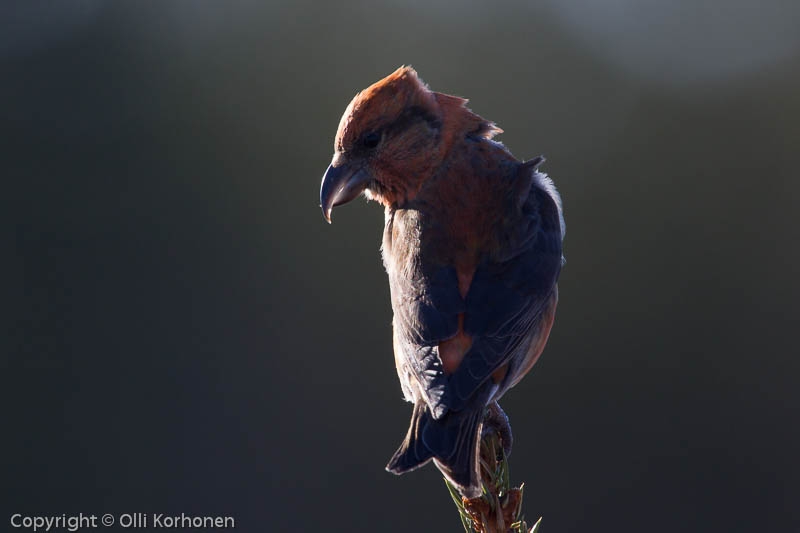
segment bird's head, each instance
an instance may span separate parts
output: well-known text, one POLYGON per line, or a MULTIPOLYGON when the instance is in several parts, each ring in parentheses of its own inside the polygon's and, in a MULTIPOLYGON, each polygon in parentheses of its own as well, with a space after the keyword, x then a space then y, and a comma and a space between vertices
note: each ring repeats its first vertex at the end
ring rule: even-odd
POLYGON ((411 67, 401 67, 390 75, 357 94, 347 107, 341 119, 335 139, 333 159, 323 178, 320 193, 320 202, 324 215, 329 222, 332 208, 350 201, 362 192, 386 206, 409 200, 440 160, 439 141, 442 123, 435 96, 423 83, 411 67))
POLYGON ((342 115, 335 140, 333 159, 322 180, 319 203, 328 222, 333 207, 349 202, 362 193, 386 206, 400 206, 412 199, 440 165, 457 132, 465 129, 465 133, 472 129, 476 133, 489 138, 500 130, 468 110, 464 99, 433 92, 422 82, 412 67, 402 67, 356 95, 342 115))

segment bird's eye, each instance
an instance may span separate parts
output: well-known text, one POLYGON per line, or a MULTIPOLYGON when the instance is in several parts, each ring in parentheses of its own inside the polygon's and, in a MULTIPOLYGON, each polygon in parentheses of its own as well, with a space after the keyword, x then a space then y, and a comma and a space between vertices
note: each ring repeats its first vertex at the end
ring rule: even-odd
POLYGON ((381 139, 381 132, 369 132, 362 137, 362 143, 364 147, 369 148, 375 148, 379 143, 381 139))

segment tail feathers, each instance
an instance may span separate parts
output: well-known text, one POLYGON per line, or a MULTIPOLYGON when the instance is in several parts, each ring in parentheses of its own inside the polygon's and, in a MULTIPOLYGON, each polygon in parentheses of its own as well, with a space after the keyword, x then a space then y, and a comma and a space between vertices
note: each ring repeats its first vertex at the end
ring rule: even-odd
POLYGON ((440 420, 428 425, 423 433, 423 439, 427 447, 432 450, 435 458, 435 464, 447 479, 457 487, 462 496, 473 498, 481 495, 481 486, 479 468, 478 446, 480 439, 483 414, 483 409, 469 410, 454 412, 449 412, 440 420))
POLYGON ((399 475, 423 466, 433 457, 433 453, 425 446, 422 437, 425 427, 433 420, 426 410, 424 402, 420 402, 415 404, 407 435, 405 439, 392 458, 386 467, 388 471, 399 475))
POLYGON ((387 470, 396 474, 401 474, 420 467, 433 458, 437 467, 450 482, 455 485, 463 496, 470 498, 478 496, 481 492, 478 458, 478 447, 483 413, 482 409, 449 412, 439 420, 432 419, 423 401, 415 405, 408 433, 404 441, 387 466, 387 470))

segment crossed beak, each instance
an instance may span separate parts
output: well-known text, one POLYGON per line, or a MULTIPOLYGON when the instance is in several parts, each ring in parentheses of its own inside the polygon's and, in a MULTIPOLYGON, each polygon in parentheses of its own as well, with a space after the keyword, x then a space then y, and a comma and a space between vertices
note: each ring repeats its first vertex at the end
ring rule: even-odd
POLYGON ((348 162, 343 164, 335 159, 327 169, 322 179, 320 191, 320 205, 325 219, 331 224, 331 212, 333 208, 351 201, 366 189, 372 177, 368 170, 363 166, 355 166, 348 162))

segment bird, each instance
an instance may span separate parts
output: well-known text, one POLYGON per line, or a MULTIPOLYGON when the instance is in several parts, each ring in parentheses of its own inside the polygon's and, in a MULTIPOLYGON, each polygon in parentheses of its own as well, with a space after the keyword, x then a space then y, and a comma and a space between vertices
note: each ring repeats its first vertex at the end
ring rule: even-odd
POLYGON ((470 110, 465 98, 432 91, 411 66, 404 66, 355 95, 342 115, 334 141, 334 154, 320 185, 320 207, 329 224, 333 208, 348 203, 361 195, 384 206, 385 220, 381 251, 390 286, 393 345, 396 369, 405 399, 414 405, 407 435, 385 469, 400 475, 432 461, 465 499, 480 496, 479 443, 483 432, 493 426, 503 437, 503 445, 510 454, 511 424, 497 401, 529 372, 545 348, 553 323, 558 299, 558 280, 564 260, 562 250, 565 228, 561 198, 551 179, 537 168, 544 162, 543 156, 520 162, 495 136, 504 130, 470 110))

